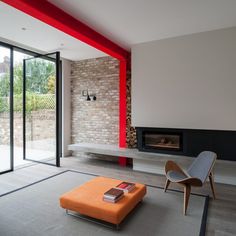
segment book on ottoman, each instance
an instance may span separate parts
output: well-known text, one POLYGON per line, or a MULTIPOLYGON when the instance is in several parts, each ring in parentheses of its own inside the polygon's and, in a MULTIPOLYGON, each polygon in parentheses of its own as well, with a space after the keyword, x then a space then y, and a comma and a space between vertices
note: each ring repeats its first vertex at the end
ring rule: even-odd
POLYGON ((116 189, 122 190, 127 193, 132 191, 135 187, 135 184, 133 183, 127 182, 123 182, 121 183, 116 186, 116 189))
POLYGON ((114 203, 118 201, 122 198, 124 194, 123 190, 118 189, 114 188, 109 189, 107 192, 104 193, 103 200, 105 201, 114 203))

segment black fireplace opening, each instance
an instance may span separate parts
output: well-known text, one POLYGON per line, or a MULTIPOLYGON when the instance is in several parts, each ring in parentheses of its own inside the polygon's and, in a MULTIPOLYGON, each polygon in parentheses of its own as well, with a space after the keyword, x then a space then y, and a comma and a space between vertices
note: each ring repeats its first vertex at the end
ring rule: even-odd
POLYGON ((139 150, 139 151, 150 152, 154 152, 168 154, 174 154, 181 155, 183 154, 184 146, 184 135, 182 131, 178 129, 157 128, 137 127, 136 126, 137 136, 137 146, 139 150))
POLYGON ((182 146, 183 142, 182 141, 182 133, 178 132, 179 133, 173 132, 167 132, 162 130, 158 130, 156 131, 147 131, 143 132, 143 137, 142 135, 143 140, 142 144, 144 149, 152 149, 164 151, 182 151, 183 147, 182 146))

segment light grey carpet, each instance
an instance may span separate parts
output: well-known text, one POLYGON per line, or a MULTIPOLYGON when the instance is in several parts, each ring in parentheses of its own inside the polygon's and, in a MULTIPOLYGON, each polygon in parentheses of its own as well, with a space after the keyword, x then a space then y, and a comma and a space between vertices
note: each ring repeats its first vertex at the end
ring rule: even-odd
POLYGON ((60 168, 56 168, 53 166, 42 164, 36 164, 30 166, 15 170, 15 171, 0 175, 0 195, 5 194, 9 192, 25 186, 53 175, 61 172, 63 170, 60 168))
POLYGON ((127 218, 122 226, 120 231, 114 231, 98 225, 66 215, 65 211, 59 206, 59 198, 61 194, 93 178, 93 176, 68 171, 64 173, 0 198, 0 236, 36 236, 40 235, 49 236, 90 236, 94 235, 98 236, 127 235, 138 235, 153 236, 157 235, 164 236, 174 235, 185 236, 195 236, 199 234, 204 206, 205 201, 205 197, 191 195, 187 217, 182 215, 182 210, 183 194, 170 191, 164 194, 162 189, 148 187, 148 192, 142 204, 127 218))

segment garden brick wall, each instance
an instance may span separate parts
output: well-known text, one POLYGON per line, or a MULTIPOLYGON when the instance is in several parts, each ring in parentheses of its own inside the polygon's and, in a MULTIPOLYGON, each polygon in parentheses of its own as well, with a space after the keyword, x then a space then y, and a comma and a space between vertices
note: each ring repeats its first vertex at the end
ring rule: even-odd
MULTIPOLYGON (((55 110, 40 110, 38 111, 34 111, 29 115, 27 116, 26 123, 26 137, 27 141, 32 141, 55 138, 55 110)), ((0 113, 0 145, 10 145, 10 132, 9 113, 0 113)), ((23 143, 23 122, 22 113, 18 112, 14 112, 14 145, 19 146, 17 147, 22 147, 23 143)))

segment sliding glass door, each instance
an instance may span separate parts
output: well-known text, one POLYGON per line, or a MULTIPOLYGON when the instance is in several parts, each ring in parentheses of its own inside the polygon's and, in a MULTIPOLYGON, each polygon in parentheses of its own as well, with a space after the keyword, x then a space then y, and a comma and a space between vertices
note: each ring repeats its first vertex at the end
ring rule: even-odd
POLYGON ((58 52, 51 54, 43 55, 29 58, 24 60, 23 67, 23 75, 24 79, 23 88, 23 156, 25 160, 28 160, 46 164, 60 166, 61 146, 61 137, 60 133, 61 119, 61 113, 60 109, 61 105, 61 90, 60 67, 60 56, 58 52))
POLYGON ((12 85, 13 81, 12 76, 13 71, 12 70, 12 51, 10 47, 0 46, 0 173, 7 172, 13 170, 13 132, 12 134, 13 128, 13 122, 12 117, 13 111, 13 107, 12 100, 13 102, 12 91, 12 85))

